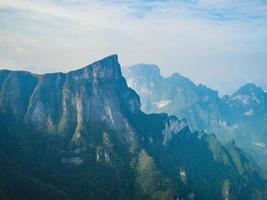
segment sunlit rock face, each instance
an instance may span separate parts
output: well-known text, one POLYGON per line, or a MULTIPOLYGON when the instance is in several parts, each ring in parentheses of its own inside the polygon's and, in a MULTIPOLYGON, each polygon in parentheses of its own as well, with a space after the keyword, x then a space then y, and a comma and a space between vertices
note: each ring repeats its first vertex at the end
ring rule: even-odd
POLYGON ((133 140, 133 131, 124 116, 129 112, 140 112, 140 101, 135 92, 128 87, 125 80, 122 76, 117 56, 113 55, 78 70, 67 73, 56 73, 41 75, 36 75, 25 72, 18 72, 6 71, 1 73, 1 89, 1 109, 10 112, 19 118, 23 119, 25 123, 33 125, 40 129, 50 130, 52 132, 60 132, 78 138, 86 132, 90 127, 98 124, 119 132, 123 131, 128 134, 124 139, 133 140), (9 88, 16 88, 16 90, 12 89, 9 88))

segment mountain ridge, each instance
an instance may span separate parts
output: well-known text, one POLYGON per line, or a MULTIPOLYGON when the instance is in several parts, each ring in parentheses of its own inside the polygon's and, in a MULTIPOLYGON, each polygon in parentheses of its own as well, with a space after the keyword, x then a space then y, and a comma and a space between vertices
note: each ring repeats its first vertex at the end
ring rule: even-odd
MULTIPOLYGON (((267 128, 264 124, 266 122, 267 104, 267 95, 262 88, 250 83, 241 86, 239 90, 235 92, 231 95, 219 96, 217 91, 213 90, 202 84, 196 85, 190 80, 178 74, 175 76, 177 80, 181 79, 182 81, 174 81, 172 76, 164 78, 151 79, 143 76, 141 70, 137 76, 135 72, 136 64, 135 66, 122 69, 130 86, 137 91, 141 98, 142 106, 142 110, 149 113, 158 112, 164 112, 176 115, 180 118, 187 118, 192 129, 199 130, 205 130, 210 133, 215 133, 218 138, 221 142, 226 143, 234 139, 240 147, 248 152, 263 166, 267 166, 264 156, 267 152, 264 148, 260 149, 260 146, 254 144, 261 144, 262 148, 267 139, 264 135, 264 132, 267 128), (157 85, 156 89, 149 85, 157 85)), ((142 68, 148 68, 151 66, 142 64, 142 68)))

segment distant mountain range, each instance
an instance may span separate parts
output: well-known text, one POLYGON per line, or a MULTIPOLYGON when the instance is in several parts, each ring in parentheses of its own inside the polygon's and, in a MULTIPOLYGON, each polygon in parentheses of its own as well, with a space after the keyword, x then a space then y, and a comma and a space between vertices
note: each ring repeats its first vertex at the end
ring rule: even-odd
POLYGON ((208 133, 214 133, 222 143, 226 143, 234 139, 236 144, 250 154, 261 166, 267 168, 267 93, 261 88, 250 83, 243 86, 231 96, 227 95, 220 98, 217 91, 212 90, 204 85, 197 85, 187 78, 176 73, 169 77, 165 78, 160 75, 159 67, 155 65, 140 64, 125 68, 123 68, 123 71, 130 87, 137 91, 141 98, 142 106, 142 110, 147 113, 158 113, 165 112, 169 114, 175 115, 181 118, 186 118, 190 126, 194 130, 203 130, 208 133))
MULTIPOLYGON (((46 200, 65 199, 74 200, 97 199, 171 199, 267 199, 267 181, 263 178, 261 170, 251 158, 232 141, 224 145, 219 142, 214 134, 207 134, 202 131, 191 131, 186 121, 163 113, 159 114, 146 114, 141 111, 140 99, 136 92, 128 86, 121 72, 121 68, 116 55, 112 55, 80 69, 66 73, 57 73, 38 75, 29 72, 2 70, 0 72, 0 200, 18 200, 41 199, 46 200)), ((181 110, 185 117, 197 127, 204 129, 205 125, 216 124, 213 116, 223 116, 223 112, 219 109, 214 113, 220 103, 232 106, 233 110, 243 103, 252 103, 256 107, 243 109, 241 114, 230 112, 231 119, 238 119, 234 114, 241 116, 238 122, 258 113, 257 107, 262 101, 256 92, 254 96, 244 98, 242 90, 231 98, 220 99, 215 92, 203 86, 196 86, 191 82, 177 74, 165 80, 159 76, 159 70, 155 67, 149 68, 145 67, 138 79, 141 85, 127 74, 129 84, 143 91, 141 95, 144 110, 165 109, 169 112, 174 109, 175 112, 181 110), (195 125, 194 116, 199 116, 201 120, 195 125), (151 95, 153 101, 144 99, 146 95, 151 95), (185 111, 185 105, 190 109, 185 111), (182 83, 179 88, 177 83, 182 83), (184 94, 188 98, 182 98, 184 94), (207 123, 206 119, 212 120, 207 123)), ((236 123, 228 124, 223 117, 219 124, 227 130, 236 128, 236 123)))

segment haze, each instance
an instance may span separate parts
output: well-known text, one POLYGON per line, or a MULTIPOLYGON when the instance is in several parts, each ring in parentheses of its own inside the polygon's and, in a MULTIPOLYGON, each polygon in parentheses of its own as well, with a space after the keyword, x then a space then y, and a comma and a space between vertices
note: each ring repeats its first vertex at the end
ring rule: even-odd
POLYGON ((52 0, 48 1, 36 0, 32 1, 24 0, 0 0, 0 69, 28 70, 39 73, 59 71, 68 71, 78 68, 110 54, 118 53, 121 65, 126 66, 138 63, 151 63, 159 65, 164 76, 178 72, 198 83, 203 83, 218 90, 220 94, 231 93, 242 84, 248 82, 253 82, 267 89, 267 7, 266 1, 230 0, 219 1, 205 0, 196 1, 192 0, 188 1, 122 1, 118 0, 108 1, 80 0, 76 1, 66 0, 52 0))

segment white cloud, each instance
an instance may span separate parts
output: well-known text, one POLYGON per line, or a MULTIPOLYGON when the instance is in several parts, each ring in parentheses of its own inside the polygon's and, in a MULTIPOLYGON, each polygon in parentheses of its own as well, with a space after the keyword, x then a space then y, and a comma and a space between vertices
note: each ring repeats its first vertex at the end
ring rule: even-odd
POLYGON ((128 65, 140 62, 160 64, 165 75, 178 71, 198 82, 211 83, 222 80, 238 80, 251 79, 254 83, 256 79, 265 80, 262 71, 266 67, 267 39, 267 5, 259 1, 229 0, 218 1, 204 0, 188 2, 178 1, 123 1, 100 1, 92 0, 88 1, 82 0, 75 2, 68 0, 31 1, 27 0, 1 0, 0 5, 0 33, 0 67, 19 69, 20 68, 40 72, 69 70, 76 66, 84 65, 109 54, 118 53, 122 64, 128 65), (254 67, 254 72, 250 73, 254 67))

